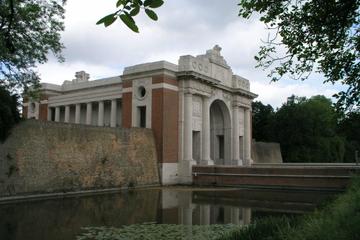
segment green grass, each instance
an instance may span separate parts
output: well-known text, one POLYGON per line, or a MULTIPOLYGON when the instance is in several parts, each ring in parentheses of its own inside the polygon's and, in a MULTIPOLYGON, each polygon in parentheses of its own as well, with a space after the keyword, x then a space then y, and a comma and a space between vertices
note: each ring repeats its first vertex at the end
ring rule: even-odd
POLYGON ((297 219, 285 217, 271 217, 258 220, 253 224, 241 229, 235 230, 229 233, 225 236, 219 238, 219 240, 305 240, 360 240, 360 177, 354 177, 351 186, 345 193, 341 195, 334 201, 322 209, 301 217, 297 219))

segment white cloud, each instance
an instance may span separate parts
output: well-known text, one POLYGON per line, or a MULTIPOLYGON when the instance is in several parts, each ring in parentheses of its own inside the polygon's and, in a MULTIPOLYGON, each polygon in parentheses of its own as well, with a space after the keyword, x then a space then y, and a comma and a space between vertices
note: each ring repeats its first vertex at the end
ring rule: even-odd
POLYGON ((274 82, 270 83, 258 82, 256 81, 251 83, 251 90, 260 96, 255 100, 265 103, 263 104, 270 104, 274 108, 281 107, 282 104, 286 102, 287 98, 293 94, 297 96, 301 96, 310 97, 316 95, 323 95, 329 98, 331 98, 333 94, 339 91, 330 86, 324 87, 315 88, 311 85, 307 83, 303 82, 299 82, 291 84, 283 84, 279 82, 274 82))
POLYGON ((140 30, 139 34, 134 33, 119 21, 107 28, 94 24, 102 17, 115 10, 115 0, 103 1, 94 1, 79 0, 67 2, 65 23, 66 27, 62 40, 65 45, 64 55, 66 59, 65 63, 57 63, 51 56, 49 62, 38 67, 43 81, 60 84, 65 80, 73 79, 75 71, 84 70, 90 73, 92 79, 116 75, 121 75, 124 67, 151 61, 165 60, 176 63, 181 55, 195 55, 202 54, 217 43, 223 48, 222 53, 225 58, 235 73, 251 80, 252 91, 260 95, 258 99, 274 106, 279 106, 292 94, 303 96, 309 96, 317 94, 324 94, 329 97, 338 89, 330 85, 322 85, 317 77, 305 82, 296 82, 285 80, 270 84, 265 72, 255 68, 256 62, 254 58, 261 44, 261 39, 266 39, 267 33, 263 25, 255 17, 249 20, 238 17, 238 0, 219 1, 215 0, 181 0, 167 0, 163 6, 156 11, 160 17, 156 23, 143 14, 135 18, 140 30))
POLYGON ((74 79, 75 72, 84 69, 90 74, 90 79, 97 79, 106 77, 110 76, 121 75, 123 72, 118 69, 109 67, 102 65, 94 65, 83 62, 61 63, 51 61, 46 64, 39 67, 39 71, 41 75, 40 77, 44 82, 58 84, 62 84, 64 80, 70 80, 74 79))

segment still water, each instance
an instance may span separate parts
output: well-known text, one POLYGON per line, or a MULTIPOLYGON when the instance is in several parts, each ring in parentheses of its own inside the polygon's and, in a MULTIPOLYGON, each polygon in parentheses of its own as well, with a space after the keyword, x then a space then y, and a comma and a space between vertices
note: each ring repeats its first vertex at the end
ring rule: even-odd
POLYGON ((178 187, 174 188, 158 188, 127 191, 97 195, 55 199, 7 204, 0 205, 0 240, 28 240, 57 239, 67 240, 74 239, 83 231, 81 227, 94 226, 118 227, 126 225, 150 222, 172 224, 199 225, 230 223, 240 225, 248 224, 259 218, 270 215, 293 214, 301 214, 313 210, 321 203, 334 196, 333 193, 323 192, 281 191, 238 189, 202 189, 178 187))

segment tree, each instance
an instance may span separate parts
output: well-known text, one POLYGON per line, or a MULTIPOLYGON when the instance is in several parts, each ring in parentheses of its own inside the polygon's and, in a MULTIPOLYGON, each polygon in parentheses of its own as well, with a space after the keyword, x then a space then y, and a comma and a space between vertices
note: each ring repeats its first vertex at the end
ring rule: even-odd
POLYGON ((338 115, 332 105, 331 100, 321 96, 314 96, 309 99, 292 96, 288 100, 275 114, 274 127, 273 131, 275 132, 274 140, 280 143, 284 161, 289 162, 343 162, 345 140, 337 135, 336 131, 338 115))
POLYGON ((273 107, 270 105, 265 105, 261 102, 260 101, 256 101, 252 103, 252 137, 257 141, 265 141, 270 142, 274 140, 274 135, 272 127, 273 127, 273 123, 275 115, 273 107))
POLYGON ((359 156, 360 154, 360 111, 355 111, 357 112, 350 112, 345 115, 341 120, 338 125, 338 134, 344 137, 346 140, 344 161, 347 162, 354 162, 355 156, 355 151, 359 151, 359 156))
MULTIPOLYGON (((287 75, 295 79, 305 80, 313 71, 323 73, 326 78, 324 82, 336 83, 338 82, 347 86, 347 90, 333 95, 338 98, 337 109, 351 109, 353 105, 360 106, 360 0, 330 0, 326 1, 310 0, 241 0, 239 4, 240 8, 239 16, 249 18, 253 13, 257 12, 261 15, 260 20, 272 31, 274 36, 269 37, 255 58, 258 62, 258 66, 269 70, 269 76, 274 82, 287 75)), ((159 8, 162 4, 163 0, 117 0, 118 11, 103 18, 97 24, 111 25, 119 17, 132 31, 139 32, 133 18, 142 6, 150 18, 156 20, 157 16, 153 11, 147 12, 146 8, 153 6, 159 8)))
POLYGON ((327 1, 307 0, 279 0, 275 1, 269 0, 241 0, 239 4, 240 8, 239 15, 248 19, 255 11, 261 14, 260 20, 275 34, 266 41, 255 58, 258 62, 258 66, 271 69, 269 75, 274 82, 287 74, 296 79, 304 80, 314 71, 323 73, 326 78, 325 82, 334 83, 338 82, 347 85, 348 89, 334 95, 338 98, 337 107, 350 109, 353 105, 360 106, 360 0, 331 0, 327 1), (285 54, 280 53, 285 48, 285 54))
POLYGON ((10 94, 10 92, 2 86, 0 86, 0 143, 5 140, 8 135, 10 130, 14 125, 20 121, 20 117, 18 109, 18 96, 14 94, 10 94))
POLYGON ((43 0, 3 0, 0 5, 0 85, 5 86, 9 89, 20 89, 27 90, 29 86, 37 85, 39 81, 38 76, 34 69, 36 64, 48 61, 47 54, 52 51, 59 60, 63 60, 61 53, 63 46, 60 42, 60 32, 64 30, 64 26, 63 22, 64 16, 64 11, 63 6, 66 1, 56 0, 49 1, 43 0))

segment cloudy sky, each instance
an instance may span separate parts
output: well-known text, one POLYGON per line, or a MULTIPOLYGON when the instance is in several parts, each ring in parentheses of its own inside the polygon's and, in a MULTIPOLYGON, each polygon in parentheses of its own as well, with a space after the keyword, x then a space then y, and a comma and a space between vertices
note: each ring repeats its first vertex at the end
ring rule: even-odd
POLYGON ((73 80, 75 71, 84 70, 90 74, 91 79, 95 79, 117 75, 121 75, 124 67, 146 62, 164 60, 176 63, 181 55, 198 55, 218 44, 222 47, 222 54, 232 68, 233 72, 250 80, 252 91, 260 96, 256 99, 277 108, 292 94, 303 96, 322 94, 329 97, 339 90, 339 86, 323 85, 320 75, 312 75, 310 79, 304 82, 284 79, 276 83, 271 83, 266 73, 261 69, 254 68, 256 64, 254 57, 258 50, 262 40, 266 39, 267 33, 263 24, 254 17, 249 20, 238 17, 238 0, 166 0, 164 5, 156 11, 159 17, 157 23, 151 20, 143 14, 135 17, 141 33, 134 33, 119 21, 107 28, 94 24, 102 17, 114 11, 116 0, 95 1, 81 0, 69 0, 66 6, 65 31, 62 35, 62 40, 66 48, 63 52, 66 60, 64 63, 59 63, 50 55, 48 63, 39 66, 38 70, 43 82, 61 84, 65 80, 73 80))

